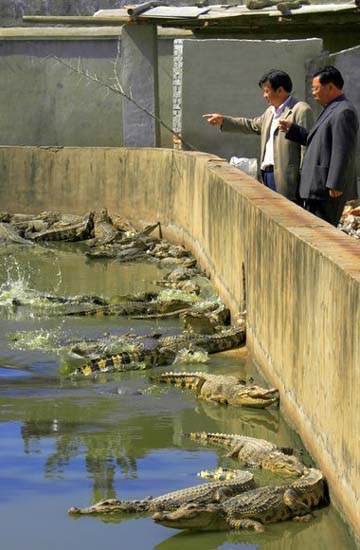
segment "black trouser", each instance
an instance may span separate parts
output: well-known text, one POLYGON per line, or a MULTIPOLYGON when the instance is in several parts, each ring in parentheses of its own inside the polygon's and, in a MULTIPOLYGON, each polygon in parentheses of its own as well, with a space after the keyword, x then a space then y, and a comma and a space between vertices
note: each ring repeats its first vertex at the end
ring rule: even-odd
POLYGON ((326 199, 304 199, 304 208, 308 211, 320 218, 335 226, 336 227, 340 220, 345 202, 346 202, 343 196, 335 198, 330 197, 326 199))

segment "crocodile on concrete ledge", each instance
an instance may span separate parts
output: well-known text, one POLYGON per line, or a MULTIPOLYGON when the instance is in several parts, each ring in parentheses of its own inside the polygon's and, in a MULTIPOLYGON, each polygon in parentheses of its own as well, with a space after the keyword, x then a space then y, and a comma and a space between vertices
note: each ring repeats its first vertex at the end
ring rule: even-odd
POLYGON ((165 510, 174 510, 179 507, 190 502, 214 503, 220 502, 233 496, 249 490, 255 486, 252 474, 246 471, 240 471, 239 475, 230 480, 215 481, 179 490, 155 497, 150 497, 140 500, 121 500, 111 499, 103 500, 90 507, 84 508, 73 507, 68 510, 69 514, 75 515, 106 514, 112 514, 121 512, 128 513, 138 513, 153 512, 165 510))
POLYGON ((264 531, 264 524, 273 523, 291 519, 302 521, 310 521, 312 509, 329 504, 329 498, 327 484, 321 472, 315 469, 307 469, 302 477, 289 484, 278 486, 267 486, 254 489, 247 492, 230 498, 218 504, 198 502, 185 504, 174 511, 158 511, 152 516, 155 522, 170 528, 207 531, 237 529, 252 529, 258 532, 264 531))
POLYGON ((35 233, 29 234, 29 238, 33 241, 37 242, 44 241, 80 241, 89 238, 94 226, 94 220, 95 212, 89 212, 84 217, 82 222, 73 224, 66 225, 62 227, 52 228, 51 226, 49 229, 35 233))
POLYGON ((272 388, 268 389, 255 385, 246 385, 238 378, 234 376, 224 375, 215 375, 202 372, 167 372, 151 378, 156 382, 172 384, 183 387, 195 390, 198 398, 203 400, 215 402, 221 404, 246 406, 258 408, 265 408, 279 401, 278 389, 272 388))
POLYGON ((217 433, 199 432, 186 434, 191 440, 198 440, 207 443, 211 443, 225 447, 230 449, 228 457, 236 458, 246 467, 257 467, 284 474, 298 476, 303 474, 305 466, 293 453, 292 449, 280 447, 266 440, 254 438, 238 434, 229 434, 217 433))

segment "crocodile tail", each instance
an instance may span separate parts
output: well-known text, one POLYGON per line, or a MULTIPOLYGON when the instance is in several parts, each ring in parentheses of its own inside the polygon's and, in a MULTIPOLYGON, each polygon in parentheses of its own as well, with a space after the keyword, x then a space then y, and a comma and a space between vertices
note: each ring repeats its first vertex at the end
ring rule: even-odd
POLYGON ((193 440, 197 440, 208 443, 211 443, 228 447, 232 447, 234 444, 235 436, 232 434, 219 433, 203 432, 190 432, 192 433, 183 434, 187 437, 193 440))
POLYGON ((201 373, 191 372, 165 372, 154 378, 155 381, 159 383, 170 384, 178 386, 185 388, 198 390, 199 385, 203 379, 201 373))
POLYGON ((109 306, 103 306, 101 307, 85 309, 77 311, 71 311, 64 314, 66 316, 101 316, 109 314, 109 306))
POLYGON ((144 360, 144 352, 139 351, 139 352, 134 351, 132 352, 122 352, 118 354, 104 357, 105 358, 95 359, 90 361, 78 369, 75 373, 78 374, 82 374, 86 376, 90 376, 92 374, 98 372, 112 370, 126 370, 125 365, 135 362, 140 362, 144 360))

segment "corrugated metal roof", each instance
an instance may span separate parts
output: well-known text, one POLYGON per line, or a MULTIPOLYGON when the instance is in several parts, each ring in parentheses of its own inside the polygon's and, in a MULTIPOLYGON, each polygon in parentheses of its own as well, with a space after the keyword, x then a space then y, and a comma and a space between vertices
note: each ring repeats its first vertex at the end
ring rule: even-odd
MULTIPOLYGON (((281 13, 276 6, 267 7, 256 9, 249 9, 244 5, 231 6, 227 5, 213 5, 201 8, 194 6, 163 6, 149 7, 141 10, 139 14, 132 15, 131 9, 142 6, 141 4, 125 8, 108 10, 104 9, 97 11, 93 17, 124 17, 129 16, 138 19, 185 19, 212 20, 216 18, 220 19, 248 15, 246 16, 266 14, 279 16, 281 13)), ((340 12, 356 10, 355 2, 341 3, 315 4, 303 5, 297 8, 290 8, 292 15, 309 14, 317 14, 333 12, 340 12)), ((146 4, 152 4, 151 2, 146 4)))
POLYGON ((278 31, 285 32, 290 31, 292 27, 307 32, 311 29, 315 31, 320 27, 335 31, 339 28, 358 30, 360 26, 360 9, 356 4, 359 0, 340 3, 336 2, 304 5, 297 7, 293 0, 282 1, 279 6, 261 7, 270 4, 273 0, 249 0, 253 6, 259 5, 258 9, 249 9, 244 5, 176 6, 169 6, 160 0, 151 0, 145 3, 112 10, 101 9, 92 16, 51 17, 47 16, 23 16, 24 22, 82 25, 103 25, 112 26, 138 22, 147 23, 164 27, 174 27, 205 32, 224 32, 235 31, 250 32, 269 29, 269 24, 278 31))
POLYGON ((127 8, 113 9, 109 10, 103 9, 98 11, 93 15, 96 17, 120 17, 129 16, 139 18, 143 16, 155 18, 196 18, 200 15, 209 12, 211 8, 209 7, 200 8, 195 6, 163 6, 153 7, 143 10, 138 14, 134 14, 130 11, 137 6, 132 6, 127 8))

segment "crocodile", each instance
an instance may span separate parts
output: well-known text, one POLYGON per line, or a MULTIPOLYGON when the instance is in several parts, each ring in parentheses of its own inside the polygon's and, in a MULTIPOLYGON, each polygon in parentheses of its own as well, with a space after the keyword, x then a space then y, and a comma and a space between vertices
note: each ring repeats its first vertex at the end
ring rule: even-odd
POLYGON ((170 282, 172 281, 154 281, 154 284, 166 288, 171 288, 179 290, 183 290, 190 293, 199 294, 201 290, 199 285, 191 280, 190 279, 186 279, 186 280, 176 282, 176 281, 170 282))
POLYGON ((133 370, 169 365, 173 363, 178 352, 182 349, 189 348, 200 348, 209 353, 215 353, 235 347, 237 347, 243 343, 245 337, 243 329, 236 328, 232 328, 221 334, 211 335, 204 335, 190 334, 158 338, 156 346, 150 349, 143 348, 136 351, 123 352, 115 355, 106 355, 100 358, 91 360, 84 365, 79 367, 74 371, 73 375, 83 375, 87 376, 100 371, 104 372, 133 370), (142 362, 142 367, 135 365, 142 362))
POLYGON ((154 333, 146 335, 135 335, 133 334, 120 336, 109 336, 94 340, 87 340, 74 343, 75 347, 70 350, 85 357, 91 355, 102 355, 106 350, 107 344, 129 344, 129 342, 135 342, 140 340, 147 341, 147 345, 152 348, 157 346, 168 347, 177 351, 190 348, 197 347, 198 344, 203 346, 204 351, 210 350, 213 353, 223 350, 225 346, 230 346, 229 339, 233 346, 238 345, 238 328, 236 331, 228 329, 227 334, 205 337, 202 335, 182 333, 174 336, 163 336, 159 333, 154 333))
POLYGON ((174 347, 178 350, 190 347, 197 347, 211 354, 229 350, 242 346, 245 342, 246 336, 246 332, 244 327, 231 327, 215 334, 207 335, 192 333, 182 333, 178 335, 164 337, 160 337, 158 340, 161 345, 168 347, 174 347))
POLYGON ((167 241, 162 241, 155 245, 152 249, 151 253, 155 258, 162 259, 176 258, 180 259, 183 258, 187 258, 192 255, 188 250, 181 245, 173 245, 167 241))
POLYGON ((88 239, 94 227, 94 212, 88 212, 80 223, 68 224, 61 226, 55 228, 51 227, 47 230, 34 233, 28 236, 31 240, 36 242, 41 241, 76 241, 88 239))
POLYGON ((101 212, 95 214, 94 221, 94 239, 91 243, 91 246, 99 246, 111 243, 116 239, 120 232, 113 226, 112 221, 110 217, 106 208, 104 208, 99 211, 101 212))
POLYGON ((259 487, 217 503, 192 502, 179 507, 174 511, 156 511, 152 517, 155 522, 170 528, 206 531, 251 529, 258 532, 265 531, 264 524, 280 522, 285 520, 310 521, 312 510, 329 504, 329 496, 326 481, 320 471, 311 467, 304 472, 303 476, 291 483, 278 486, 269 486, 259 487))
MULTIPOLYGON (((106 305, 107 303, 106 299, 102 298, 101 296, 95 295, 88 295, 60 296, 48 293, 35 291, 34 296, 45 305, 49 302, 51 304, 72 305, 93 304, 102 305, 106 305)), ((17 306, 21 306, 28 305, 29 301, 24 301, 20 298, 16 298, 12 300, 12 305, 17 306)))
POLYGON ((196 269, 185 267, 181 268, 177 268, 166 274, 162 280, 155 281, 155 285, 156 284, 162 285, 168 283, 178 283, 182 281, 189 280, 195 277, 198 273, 196 269))
POLYGON ((84 508, 72 507, 67 511, 70 515, 112 514, 121 512, 128 513, 152 513, 158 511, 162 511, 175 510, 179 507, 190 502, 199 503, 213 503, 220 502, 233 496, 254 488, 255 485, 252 472, 242 471, 239 475, 230 480, 222 480, 209 482, 168 493, 155 497, 149 497, 139 500, 125 500, 109 499, 103 500, 89 507, 84 508))
POLYGON ((186 434, 191 440, 199 440, 206 443, 211 443, 225 447, 230 449, 227 456, 232 458, 236 458, 246 467, 256 467, 287 475, 302 475, 306 467, 295 455, 292 449, 284 447, 280 447, 266 440, 254 438, 238 434, 227 434, 219 433, 200 432, 186 434))
POLYGON ((180 318, 184 326, 185 330, 203 334, 214 334, 220 327, 230 324, 230 310, 222 305, 219 305, 219 307, 212 311, 200 310, 192 309, 181 314, 180 318))
POLYGON ((159 237, 161 240, 162 236, 161 222, 157 222, 156 223, 145 226, 144 229, 139 232, 132 232, 132 234, 127 236, 122 237, 119 243, 123 245, 131 242, 138 239, 149 236, 154 230, 158 228, 159 230, 159 237))
POLYGON ((26 215, 14 215, 11 220, 11 224, 19 231, 21 231, 24 237, 30 239, 34 233, 39 233, 50 229, 56 229, 63 228, 66 226, 78 224, 82 222, 82 217, 78 215, 68 214, 63 214, 59 212, 44 212, 30 217, 26 215))
POLYGON ((100 247, 95 246, 92 250, 85 253, 85 254, 88 259, 93 260, 108 258, 109 259, 114 259, 117 261, 124 262, 142 260, 147 260, 146 252, 138 247, 128 247, 121 249, 113 247, 110 249, 104 249, 102 244, 100 247))
POLYGON ((18 232, 8 223, 2 222, 0 222, 0 242, 32 245, 31 241, 29 241, 20 236, 18 232))
POLYGON ((156 301, 145 301, 141 302, 131 301, 118 304, 110 304, 99 307, 86 309, 77 311, 73 311, 65 313, 66 316, 124 316, 145 315, 146 317, 150 315, 160 315, 168 313, 172 313, 177 315, 187 309, 193 306, 191 303, 183 300, 173 300, 164 302, 156 301))
POLYGON ((92 359, 85 364, 77 368, 72 374, 74 376, 83 375, 88 376, 98 372, 124 372, 130 370, 142 370, 158 366, 163 366, 171 364, 175 359, 177 352, 170 348, 160 346, 152 349, 141 349, 127 352, 125 351, 115 354, 110 354, 98 359, 92 359))
MULTIPOLYGON (((220 310, 225 310, 224 306, 218 306, 215 302, 203 304, 179 300, 178 301, 180 307, 169 311, 168 306, 164 305, 164 311, 159 311, 155 313, 148 313, 145 315, 137 314, 132 317, 135 319, 155 319, 172 318, 177 317, 182 318, 182 316, 190 312, 194 312, 194 315, 198 314, 201 316, 211 315, 211 312, 215 310, 215 309, 219 310, 219 319, 221 319, 221 315, 220 310), (185 306, 181 308, 181 303, 185 306)), ((217 325, 217 329, 223 328, 223 325, 217 325)), ((170 303, 176 303, 176 300, 171 300, 170 303)), ((167 301, 163 302, 158 302, 166 304, 170 302, 167 301)), ((210 334, 214 333, 216 331, 214 329, 210 334)), ((204 332, 209 335, 209 332, 204 332)), ((214 318, 216 320, 216 314, 214 318)), ((225 316, 226 319, 226 313, 225 316)))
POLYGON ((267 389, 256 385, 248 385, 237 377, 229 375, 216 375, 203 372, 166 372, 152 378, 155 382, 172 384, 183 387, 195 390, 198 399, 214 402, 223 405, 235 405, 252 407, 257 408, 265 408, 273 404, 278 404, 279 400, 278 390, 274 388, 267 389))

